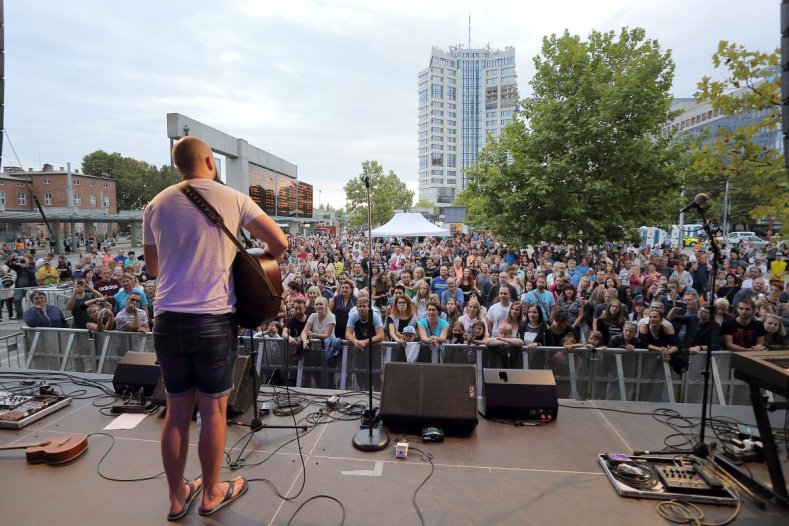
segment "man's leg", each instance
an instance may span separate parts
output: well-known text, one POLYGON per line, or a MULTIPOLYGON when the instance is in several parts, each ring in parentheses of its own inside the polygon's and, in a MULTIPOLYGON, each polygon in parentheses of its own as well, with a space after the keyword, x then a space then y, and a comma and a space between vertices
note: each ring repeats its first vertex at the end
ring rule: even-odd
POLYGON ((188 453, 189 441, 189 427, 196 397, 196 391, 192 390, 186 394, 178 396, 168 396, 167 409, 161 440, 161 452, 169 489, 170 507, 169 513, 177 513, 181 511, 188 494, 188 489, 184 481, 184 471, 188 453))
MULTIPOLYGON (((204 489, 202 499, 201 509, 206 510, 212 509, 222 502, 228 490, 228 484, 219 482, 226 440, 227 420, 227 405, 229 393, 218 397, 211 397, 198 394, 198 407, 201 417, 201 429, 198 448, 198 452, 202 468, 204 489)), ((234 487, 233 496, 242 490, 242 483, 238 480, 234 487)))
POLYGON ((16 312, 16 316, 19 320, 23 319, 23 300, 26 293, 26 289, 16 289, 14 295, 14 304, 16 312))

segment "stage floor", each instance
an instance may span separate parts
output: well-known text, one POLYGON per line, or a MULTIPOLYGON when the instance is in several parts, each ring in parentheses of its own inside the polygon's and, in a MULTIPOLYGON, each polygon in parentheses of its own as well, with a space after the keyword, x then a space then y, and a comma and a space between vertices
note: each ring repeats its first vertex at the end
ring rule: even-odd
MULTIPOLYGON (((661 449, 670 429, 650 416, 611 412, 605 408, 647 413, 658 407, 670 407, 685 416, 699 417, 699 405, 628 402, 583 402, 563 400, 556 423, 539 427, 518 427, 482 420, 470 438, 449 438, 441 444, 424 444, 415 436, 408 437, 412 444, 433 456, 435 471, 416 496, 426 525, 538 524, 607 525, 663 525, 667 523, 655 513, 656 501, 619 498, 597 463, 597 453, 661 449)), ((252 524, 286 525, 301 504, 318 494, 331 496, 344 504, 347 525, 391 524, 408 525, 421 523, 411 502, 415 491, 432 469, 414 450, 405 460, 394 459, 394 439, 386 451, 362 453, 352 447, 352 437, 359 429, 359 421, 336 420, 317 426, 300 439, 304 470, 293 430, 264 429, 253 436, 244 453, 246 468, 226 471, 226 480, 240 474, 248 479, 268 479, 279 492, 293 500, 282 500, 265 481, 251 481, 248 494, 211 517, 198 517, 195 504, 181 524, 247 525, 252 524)), ((97 464, 113 443, 107 436, 90 436, 88 452, 73 462, 59 466, 27 464, 23 450, 0 452, 0 524, 29 526, 76 525, 146 525, 166 523, 167 491, 164 476, 137 482, 111 482, 97 475, 97 464)), ((107 431, 116 441, 100 468, 107 477, 126 479, 155 476, 162 471, 159 444, 162 421, 158 416, 148 416, 133 430, 107 431)), ((34 442, 68 433, 99 433, 114 418, 101 415, 90 399, 83 399, 19 431, 0 430, 0 445, 34 442)), ((292 522, 298 525, 340 525, 343 513, 338 503, 321 497, 306 504, 292 522)), ((746 498, 736 524, 781 525, 789 524, 789 511, 771 504, 762 512, 746 498)), ((754 419, 750 407, 713 407, 713 415, 733 417, 753 425, 754 419)), ((732 512, 734 508, 701 505, 708 520, 721 520, 732 512)), ((200 473, 194 432, 186 473, 190 478, 200 473)), ((244 436, 249 428, 231 426, 228 433, 228 448, 244 436)), ((266 416, 265 424, 291 425, 290 417, 266 416)), ((756 476, 767 482, 766 470, 754 465, 756 476)), ((316 404, 296 416, 297 420, 318 409, 316 404)), ((349 395, 343 401, 367 400, 363 395, 349 395)), ((268 397, 272 389, 264 387, 260 398, 268 397)), ((334 392, 311 390, 311 394, 327 395, 334 392)), ((65 391, 81 388, 61 383, 65 391)), ((239 448, 229 452, 234 460, 239 448)))

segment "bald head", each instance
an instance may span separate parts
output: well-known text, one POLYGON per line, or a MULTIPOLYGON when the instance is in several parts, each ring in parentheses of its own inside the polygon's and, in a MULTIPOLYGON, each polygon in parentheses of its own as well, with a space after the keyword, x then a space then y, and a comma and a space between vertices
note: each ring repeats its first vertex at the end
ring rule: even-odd
POLYGON ((211 149, 205 142, 194 136, 188 136, 180 139, 175 143, 172 153, 174 163, 184 178, 203 178, 214 179, 216 175, 216 167, 211 149))

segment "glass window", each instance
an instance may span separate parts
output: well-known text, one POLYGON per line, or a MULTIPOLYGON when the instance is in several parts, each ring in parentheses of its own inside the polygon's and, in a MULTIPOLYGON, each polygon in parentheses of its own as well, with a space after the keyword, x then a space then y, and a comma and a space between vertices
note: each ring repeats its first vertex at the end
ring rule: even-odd
POLYGON ((103 199, 103 207, 108 208, 110 207, 110 200, 109 196, 104 196, 103 199))
POLYGON ((6 203, 6 193, 4 192, 0 192, 0 205, 5 205, 6 203))
POLYGON ((432 160, 431 165, 434 166, 443 166, 443 154, 441 153, 433 153, 432 156, 432 160))
POLYGON ((89 202, 91 207, 96 207, 97 201, 96 196, 92 194, 91 194, 89 198, 89 202))
POLYGON ((431 113, 434 116, 443 116, 443 111, 439 110, 432 110, 431 113))
POLYGON ((73 183, 75 186, 79 186, 81 183, 79 179, 74 179, 73 183))
POLYGON ((434 84, 433 86, 432 84, 432 97, 435 98, 442 99, 443 97, 443 86, 434 84))
POLYGON ((75 206, 81 206, 82 202, 82 197, 80 193, 75 193, 74 196, 74 202, 75 206))
POLYGON ((448 91, 447 89, 448 94, 447 98, 450 100, 456 100, 456 88, 454 87, 448 87, 448 91))
POLYGON ((419 168, 422 169, 426 169, 428 166, 428 156, 424 155, 425 156, 420 156, 419 161, 419 168))
POLYGON ((455 167, 456 165, 456 154, 448 154, 447 157, 447 162, 446 166, 449 167, 455 167))
POLYGON ((51 206, 52 204, 52 197, 51 193, 47 192, 44 196, 45 206, 51 206))
POLYGON ((427 102, 427 90, 425 90, 419 92, 419 104, 426 104, 427 102))
POLYGON ((95 182, 93 181, 92 180, 89 184, 90 187, 95 187, 95 182))
POLYGON ((277 174, 259 166, 249 163, 249 195, 253 200, 263 211, 272 216, 276 215, 276 190, 277 192, 276 180, 277 174))
POLYGON ((297 191, 295 181, 289 178, 279 175, 277 183, 277 216, 296 217, 298 212, 297 207, 297 191))
POLYGON ((44 185, 48 185, 50 184, 50 180, 48 178, 44 178, 46 179, 43 179, 43 183, 44 185))

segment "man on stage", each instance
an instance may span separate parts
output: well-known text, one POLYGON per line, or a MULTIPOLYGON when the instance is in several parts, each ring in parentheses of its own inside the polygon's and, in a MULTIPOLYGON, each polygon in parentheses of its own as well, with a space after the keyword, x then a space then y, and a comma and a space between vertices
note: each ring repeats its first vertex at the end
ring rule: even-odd
MULTIPOLYGON (((184 516, 198 493, 205 488, 198 511, 199 515, 210 515, 241 496, 249 486, 241 476, 229 481, 219 481, 226 436, 226 414, 228 395, 232 392, 236 345, 237 326, 233 313, 236 299, 230 272, 236 249, 224 233, 175 186, 170 186, 156 196, 144 210, 144 253, 148 274, 158 276, 153 326, 156 354, 161 367, 167 394, 167 413, 162 434, 162 456, 169 489, 169 521, 177 520, 184 516), (183 479, 189 443, 189 427, 195 401, 202 420, 198 449, 203 477, 185 484, 183 479)), ((183 178, 217 210, 231 232, 237 232, 241 225, 265 243, 267 252, 277 259, 286 251, 287 241, 282 231, 249 197, 220 183, 212 151, 208 145, 196 137, 188 136, 177 141, 172 152, 174 162, 183 178)))

